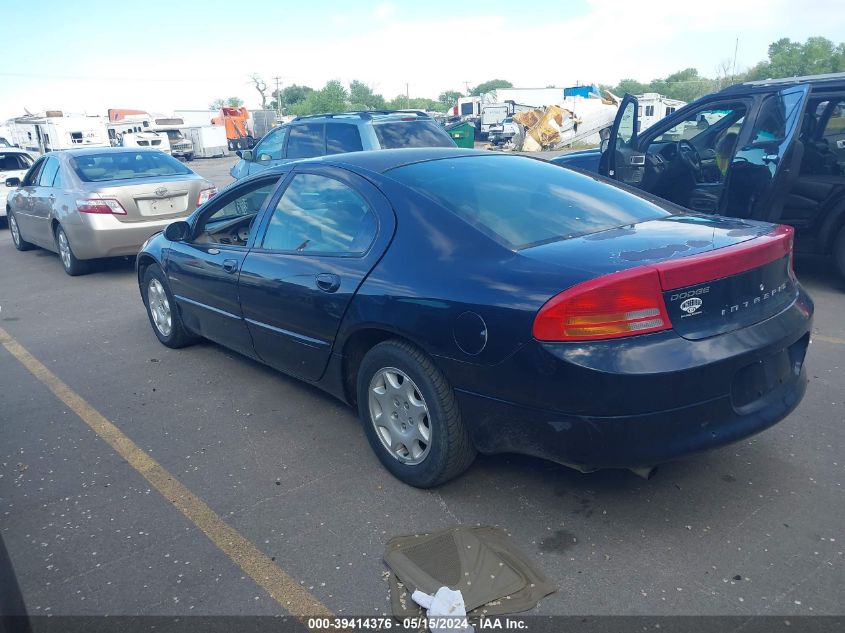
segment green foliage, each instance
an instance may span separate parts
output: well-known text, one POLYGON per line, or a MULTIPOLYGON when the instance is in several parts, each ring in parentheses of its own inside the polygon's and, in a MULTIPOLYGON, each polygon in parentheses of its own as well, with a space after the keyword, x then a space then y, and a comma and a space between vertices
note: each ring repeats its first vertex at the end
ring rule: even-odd
POLYGON ((768 60, 760 62, 747 72, 747 79, 759 79, 774 78, 820 74, 845 71, 845 43, 835 44, 831 41, 823 37, 809 37, 805 43, 794 42, 788 38, 782 38, 770 45, 768 51, 768 60))
POLYGON ((439 95, 437 100, 439 103, 440 109, 446 109, 450 108, 456 104, 457 100, 463 96, 461 92, 452 90, 443 92, 439 95))
POLYGON ((388 103, 388 108, 395 109, 433 110, 438 111, 443 109, 442 103, 433 99, 417 97, 406 98, 406 95, 400 94, 388 103))
POLYGON ((768 59, 758 63, 746 72, 735 76, 730 74, 730 60, 723 61, 717 69, 718 78, 710 78, 699 75, 697 68, 688 68, 674 73, 662 79, 655 79, 648 83, 642 83, 633 79, 624 79, 616 86, 606 88, 620 96, 626 92, 641 94, 645 92, 657 92, 671 98, 681 99, 688 102, 733 83, 758 79, 777 78, 839 72, 845 72, 845 43, 836 44, 823 37, 810 37, 803 44, 784 37, 772 43, 768 50, 768 59))
POLYGON ((313 91, 303 100, 293 105, 287 109, 286 113, 290 114, 301 115, 335 112, 341 112, 349 109, 349 93, 339 80, 329 80, 321 90, 313 91))
POLYGON ((216 99, 209 104, 209 110, 218 110, 224 107, 239 107, 243 106, 244 102, 243 100, 237 97, 230 97, 225 99, 221 98, 216 99))
POLYGON ((270 103, 270 109, 279 110, 281 105, 281 110, 286 113, 288 108, 305 100, 309 94, 313 93, 314 89, 308 86, 293 84, 273 93, 273 98, 270 103))
POLYGON ((484 93, 499 88, 512 88, 513 84, 507 80, 497 79, 489 80, 482 83, 473 88, 470 92, 470 96, 479 96, 484 93))
POLYGON ((374 93, 371 87, 358 80, 352 80, 350 83, 349 93, 350 109, 355 110, 380 109, 385 109, 386 105, 385 99, 382 95, 374 93))

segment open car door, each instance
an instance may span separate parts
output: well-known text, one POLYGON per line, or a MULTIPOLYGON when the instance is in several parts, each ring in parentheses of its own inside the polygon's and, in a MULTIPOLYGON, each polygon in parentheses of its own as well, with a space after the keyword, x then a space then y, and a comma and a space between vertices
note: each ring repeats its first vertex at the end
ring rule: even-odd
POLYGON ((757 111, 757 115, 748 133, 742 135, 741 146, 732 159, 727 178, 725 194, 722 198, 720 211, 723 215, 776 222, 780 219, 785 198, 798 176, 804 148, 798 137, 810 87, 806 84, 790 87, 765 97, 757 111))
POLYGON ((638 101, 636 97, 626 93, 620 105, 612 127, 607 149, 602 155, 599 169, 602 174, 633 186, 638 186, 642 183, 645 163, 645 155, 636 149, 638 126, 638 101))

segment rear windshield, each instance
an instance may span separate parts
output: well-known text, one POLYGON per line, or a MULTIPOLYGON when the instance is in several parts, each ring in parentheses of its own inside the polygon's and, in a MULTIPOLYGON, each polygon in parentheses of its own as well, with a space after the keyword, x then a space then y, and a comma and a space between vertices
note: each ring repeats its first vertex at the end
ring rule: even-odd
POLYGON ((27 170, 32 164, 32 160, 20 153, 8 153, 6 154, 0 153, 0 171, 8 171, 27 170))
POLYGON ((393 169, 389 172, 392 177, 434 200, 506 247, 516 250, 670 215, 667 211, 645 200, 599 180, 546 162, 518 156, 496 156, 461 157, 417 163, 393 169))
POLYGON ((190 169, 177 160, 166 154, 159 152, 151 152, 114 151, 98 154, 88 154, 70 157, 68 162, 80 179, 86 182, 98 182, 167 176, 188 175, 193 173, 190 169))
POLYGON ((429 120, 417 120, 401 121, 376 122, 373 126, 381 148, 388 149, 415 147, 454 147, 455 143, 442 127, 429 120))

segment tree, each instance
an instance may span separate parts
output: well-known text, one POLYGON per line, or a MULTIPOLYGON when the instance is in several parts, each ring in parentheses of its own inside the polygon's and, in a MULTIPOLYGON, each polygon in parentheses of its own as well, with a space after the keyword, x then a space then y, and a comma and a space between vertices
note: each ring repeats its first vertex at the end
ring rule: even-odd
POLYGON ((382 109, 386 108, 386 102, 382 95, 374 93, 373 88, 358 80, 352 80, 350 83, 349 95, 350 109, 355 110, 382 109))
POLYGON ((497 79, 489 80, 482 83, 473 88, 470 92, 470 96, 479 96, 487 92, 500 88, 512 88, 513 84, 507 80, 497 79))
POLYGON ((458 99, 464 96, 461 92, 452 90, 443 92, 439 95, 437 100, 442 108, 446 109, 450 108, 455 105, 458 99))
POLYGON ((309 94, 313 93, 314 89, 308 86, 293 84, 273 93, 273 99, 270 104, 271 109, 285 111, 292 106, 305 100, 309 94))
POLYGON ((250 79, 254 85, 255 88, 259 93, 261 101, 261 109, 267 109, 267 86, 265 81, 256 73, 251 75, 250 79))
POLYGON ((831 41, 823 37, 810 37, 804 44, 794 42, 788 38, 782 38, 771 44, 768 49, 768 60, 762 61, 755 65, 747 74, 748 79, 755 79, 778 78, 845 71, 845 43, 835 44, 831 41))
POLYGON ((225 99, 221 98, 216 99, 209 104, 209 110, 219 110, 224 107, 240 107, 244 104, 243 100, 237 97, 230 97, 225 99))
POLYGON ((343 111, 347 109, 348 93, 339 80, 330 80, 321 90, 313 91, 303 100, 289 107, 287 112, 297 115, 303 115, 343 111))
POLYGON ((403 94, 399 94, 387 104, 390 109, 402 109, 425 110, 431 110, 436 111, 440 110, 442 106, 441 102, 428 98, 416 97, 408 98, 403 94))

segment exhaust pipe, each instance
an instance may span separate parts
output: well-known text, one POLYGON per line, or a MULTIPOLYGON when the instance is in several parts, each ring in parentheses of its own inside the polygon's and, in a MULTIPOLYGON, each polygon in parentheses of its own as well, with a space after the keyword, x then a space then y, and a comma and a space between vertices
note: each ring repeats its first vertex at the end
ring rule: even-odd
POLYGON ((657 471, 657 466, 648 467, 630 468, 629 470, 636 475, 646 480, 650 479, 654 476, 657 471))

